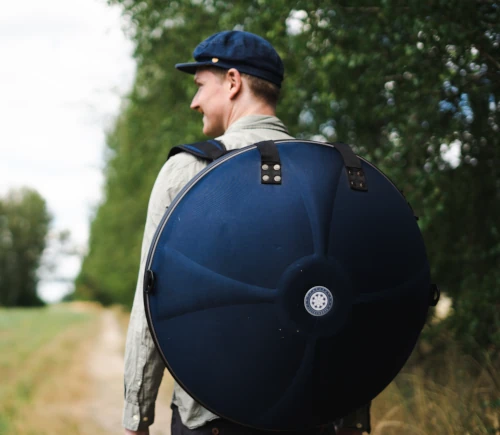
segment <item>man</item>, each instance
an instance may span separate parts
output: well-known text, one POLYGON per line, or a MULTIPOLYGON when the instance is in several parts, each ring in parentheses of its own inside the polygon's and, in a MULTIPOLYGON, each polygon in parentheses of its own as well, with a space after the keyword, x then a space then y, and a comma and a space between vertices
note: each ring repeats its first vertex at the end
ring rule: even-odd
MULTIPOLYGON (((193 74, 198 90, 191 103, 191 108, 203 115, 203 134, 221 140, 228 150, 239 148, 264 140, 292 139, 285 126, 276 116, 276 107, 284 71, 283 63, 271 44, 259 36, 247 32, 235 31, 224 31, 211 36, 195 48, 194 55, 196 62, 176 65, 176 69, 193 74)), ((143 242, 139 278, 128 331, 125 361, 125 405, 123 422, 127 434, 148 434, 148 427, 154 422, 154 405, 165 367, 155 346, 148 328, 143 306, 142 276, 149 246, 155 231, 166 209, 177 194, 207 164, 189 154, 179 153, 168 160, 159 173, 151 194, 143 242)), ((236 434, 265 433, 240 426, 220 418, 201 406, 176 384, 173 397, 172 434, 236 434)), ((359 419, 348 424, 353 427, 367 428, 369 423, 359 419)), ((339 434, 361 434, 361 429, 340 429, 339 434)), ((367 409, 362 411, 364 417, 368 415, 367 409)), ((311 435, 320 431, 308 431, 311 435)))

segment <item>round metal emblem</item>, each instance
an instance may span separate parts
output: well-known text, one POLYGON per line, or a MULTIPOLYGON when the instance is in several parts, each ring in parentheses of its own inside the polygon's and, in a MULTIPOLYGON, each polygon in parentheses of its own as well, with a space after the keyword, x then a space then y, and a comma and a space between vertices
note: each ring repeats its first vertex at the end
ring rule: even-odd
POLYGON ((333 306, 333 297, 330 291, 326 287, 320 286, 315 286, 309 290, 305 296, 304 300, 304 304, 306 309, 308 313, 314 316, 322 316, 326 314, 330 311, 333 306))

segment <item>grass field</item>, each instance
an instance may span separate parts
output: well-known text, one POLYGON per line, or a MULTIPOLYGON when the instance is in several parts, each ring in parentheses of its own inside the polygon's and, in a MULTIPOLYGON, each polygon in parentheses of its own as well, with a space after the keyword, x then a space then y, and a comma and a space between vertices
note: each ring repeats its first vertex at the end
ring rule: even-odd
MULTIPOLYGON (((121 433, 122 381, 122 361, 124 334, 128 320, 127 314, 117 310, 111 311, 89 305, 69 304, 40 309, 0 309, 0 435, 59 434, 102 434, 121 433), (111 344, 105 337, 114 324, 120 333, 111 338, 111 344), (105 375, 99 368, 111 369, 106 378, 98 377, 105 375)), ((372 403, 372 435, 416 434, 500 435, 500 370, 497 363, 485 359, 480 363, 463 355, 449 337, 443 337, 444 346, 439 351, 428 349, 424 352, 416 352, 402 372, 372 403)), ((161 402, 157 407, 157 420, 151 434, 168 434, 168 417, 165 413, 171 396, 172 380, 166 374, 160 393, 161 402)))
POLYGON ((76 379, 71 379, 67 371, 95 328, 96 313, 91 311, 80 312, 66 308, 50 307, 39 309, 0 309, 0 371, 2 380, 0 384, 0 434, 32 434, 49 432, 58 427, 62 430, 68 429, 68 433, 76 433, 71 430, 71 422, 50 422, 50 415, 42 409, 45 400, 50 404, 50 398, 56 395, 66 396, 70 401, 77 399, 78 394, 82 394, 84 380, 74 373, 76 379))

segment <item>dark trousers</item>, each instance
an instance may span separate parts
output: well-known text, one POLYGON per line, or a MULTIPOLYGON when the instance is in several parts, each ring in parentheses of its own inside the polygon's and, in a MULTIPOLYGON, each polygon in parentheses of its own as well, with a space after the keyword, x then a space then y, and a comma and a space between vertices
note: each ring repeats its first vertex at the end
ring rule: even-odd
POLYGON ((183 425, 179 413, 177 406, 171 404, 172 412, 171 435, 268 435, 326 435, 335 434, 335 430, 333 426, 325 426, 320 428, 298 431, 275 431, 259 430, 240 425, 221 418, 213 420, 198 428, 194 429, 190 429, 183 425))

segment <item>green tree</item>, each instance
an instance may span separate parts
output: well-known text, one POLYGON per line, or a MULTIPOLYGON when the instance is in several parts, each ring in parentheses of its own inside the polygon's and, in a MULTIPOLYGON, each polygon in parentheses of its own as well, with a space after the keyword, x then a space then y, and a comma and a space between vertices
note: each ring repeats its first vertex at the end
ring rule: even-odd
POLYGON ((122 6, 130 24, 128 32, 136 44, 137 76, 132 94, 108 141, 109 157, 106 172, 106 200, 98 210, 93 224, 89 256, 85 260, 79 282, 114 299, 131 302, 137 271, 140 245, 148 195, 156 174, 172 145, 200 140, 199 116, 187 108, 195 89, 188 78, 175 72, 172 65, 190 59, 195 44, 214 32, 227 29, 250 30, 271 40, 284 60, 286 72, 282 100, 277 112, 296 136, 352 143, 356 151, 386 172, 404 192, 419 216, 435 281, 453 298, 454 314, 449 322, 464 343, 486 346, 500 343, 500 266, 500 142, 500 2, 496 0, 452 0, 410 1, 382 0, 376 3, 357 0, 351 2, 299 0, 293 2, 256 0, 241 1, 203 0, 180 0, 172 3, 153 0, 114 0, 122 6))
POLYGON ((40 264, 41 256, 45 246, 46 238, 51 218, 47 210, 46 203, 39 193, 29 188, 10 191, 5 198, 0 199, 0 305, 7 306, 29 306, 44 305, 36 293, 38 281, 37 271, 40 264))

